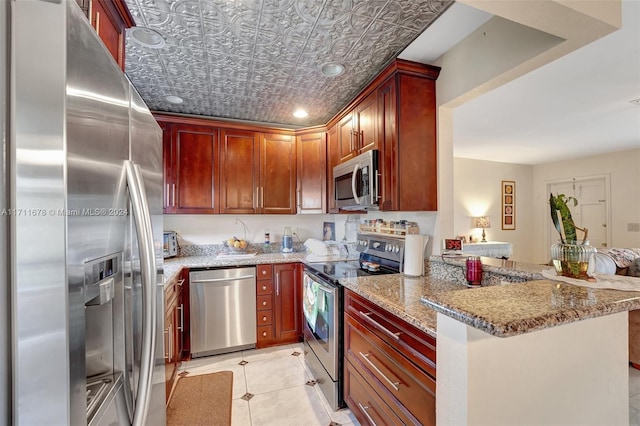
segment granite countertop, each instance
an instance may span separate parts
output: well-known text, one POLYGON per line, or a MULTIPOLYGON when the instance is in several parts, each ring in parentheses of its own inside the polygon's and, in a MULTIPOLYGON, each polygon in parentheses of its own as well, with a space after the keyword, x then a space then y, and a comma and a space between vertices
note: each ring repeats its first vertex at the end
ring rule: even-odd
POLYGON ((164 281, 165 285, 169 283, 176 278, 184 267, 190 268, 250 266, 262 264, 301 262, 336 261, 343 260, 346 258, 337 256, 329 257, 319 257, 304 252, 282 253, 277 253, 260 253, 250 257, 236 258, 233 256, 219 256, 216 254, 196 256, 187 256, 174 258, 164 259, 164 281))
POLYGON ((550 280, 537 280, 521 283, 475 288, 464 291, 453 291, 445 293, 426 295, 422 297, 423 303, 437 311, 488 333, 500 337, 508 337, 577 321, 640 308, 640 293, 615 290, 597 290, 550 280))
POLYGON ((465 285, 432 277, 409 278, 399 274, 340 279, 344 286, 396 315, 436 338, 436 318, 438 312, 498 337, 507 337, 561 325, 576 321, 640 308, 640 293, 615 290, 599 290, 548 280, 536 280, 519 283, 510 283, 470 288, 465 285))
POLYGON ((339 281, 346 288, 358 294, 399 317, 435 338, 437 337, 436 328, 436 311, 421 302, 422 296, 432 297, 436 294, 465 289, 467 287, 453 282, 430 277, 410 277, 399 274, 390 274, 366 277, 343 278, 339 281))

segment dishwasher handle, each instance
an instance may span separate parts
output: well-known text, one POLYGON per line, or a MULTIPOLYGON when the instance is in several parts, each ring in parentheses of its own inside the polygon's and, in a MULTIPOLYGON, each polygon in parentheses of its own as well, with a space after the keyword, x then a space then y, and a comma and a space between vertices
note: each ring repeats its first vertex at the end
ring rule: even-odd
POLYGON ((256 277, 253 275, 244 275, 246 276, 231 277, 217 278, 207 279, 193 280, 190 282, 195 283, 204 283, 232 281, 248 279, 252 279, 256 277))

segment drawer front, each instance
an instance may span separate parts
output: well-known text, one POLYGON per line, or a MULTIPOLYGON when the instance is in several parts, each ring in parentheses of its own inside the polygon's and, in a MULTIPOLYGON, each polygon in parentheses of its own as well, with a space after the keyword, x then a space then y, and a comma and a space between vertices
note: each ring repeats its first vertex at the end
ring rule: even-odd
POLYGON ((273 323, 273 311, 271 310, 265 310, 261 311, 257 311, 257 326, 259 327, 265 325, 272 325, 273 323))
POLYGON ((346 403, 355 415, 359 422, 364 425, 401 425, 406 424, 397 417, 389 406, 385 402, 370 386, 367 382, 349 362, 345 362, 345 387, 346 403))
POLYGON ((257 265, 257 280, 270 279, 272 278, 273 274, 273 268, 271 264, 267 265, 257 265))
POLYGON ((362 323, 373 333, 388 344, 398 350, 419 367, 433 377, 436 378, 436 340, 422 331, 371 302, 348 290, 345 298, 345 311, 362 323))
POLYGON ((273 294, 273 281, 271 280, 260 280, 262 281, 257 281, 257 295, 273 294))
POLYGON ((257 329, 257 346, 261 346, 259 345, 264 342, 271 341, 273 338, 273 327, 269 325, 270 326, 258 326, 257 329))
POLYGON ((347 360, 351 362, 365 378, 372 378, 367 380, 379 395, 387 394, 398 401, 421 425, 435 425, 435 381, 428 375, 374 334, 350 315, 345 314, 345 348, 347 360))
POLYGON ((272 300, 273 298, 271 294, 267 295, 263 295, 257 296, 257 309, 258 311, 267 310, 271 310, 273 306, 273 302, 272 300))

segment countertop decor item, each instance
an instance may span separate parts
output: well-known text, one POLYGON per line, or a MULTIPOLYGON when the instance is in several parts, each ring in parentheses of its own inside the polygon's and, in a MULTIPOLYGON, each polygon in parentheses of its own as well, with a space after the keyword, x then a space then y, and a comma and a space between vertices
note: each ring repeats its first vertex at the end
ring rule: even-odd
POLYGON ((553 195, 551 193, 549 201, 551 218, 557 231, 560 233, 560 240, 551 247, 551 256, 557 275, 580 279, 590 279, 588 272, 589 263, 595 255, 596 251, 595 247, 591 246, 587 240, 588 230, 585 228, 578 228, 573 221, 568 203, 572 203, 575 207, 578 201, 573 197, 568 197, 563 194, 553 195), (580 242, 577 237, 577 230, 583 232, 584 236, 580 242))

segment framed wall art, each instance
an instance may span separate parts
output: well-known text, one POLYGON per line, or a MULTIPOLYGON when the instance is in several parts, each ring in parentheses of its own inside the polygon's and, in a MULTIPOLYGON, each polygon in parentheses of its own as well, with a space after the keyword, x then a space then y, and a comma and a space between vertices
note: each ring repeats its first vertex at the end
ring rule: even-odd
POLYGON ((515 181, 502 181, 502 230, 515 230, 515 221, 516 217, 515 215, 516 211, 515 207, 515 181))

